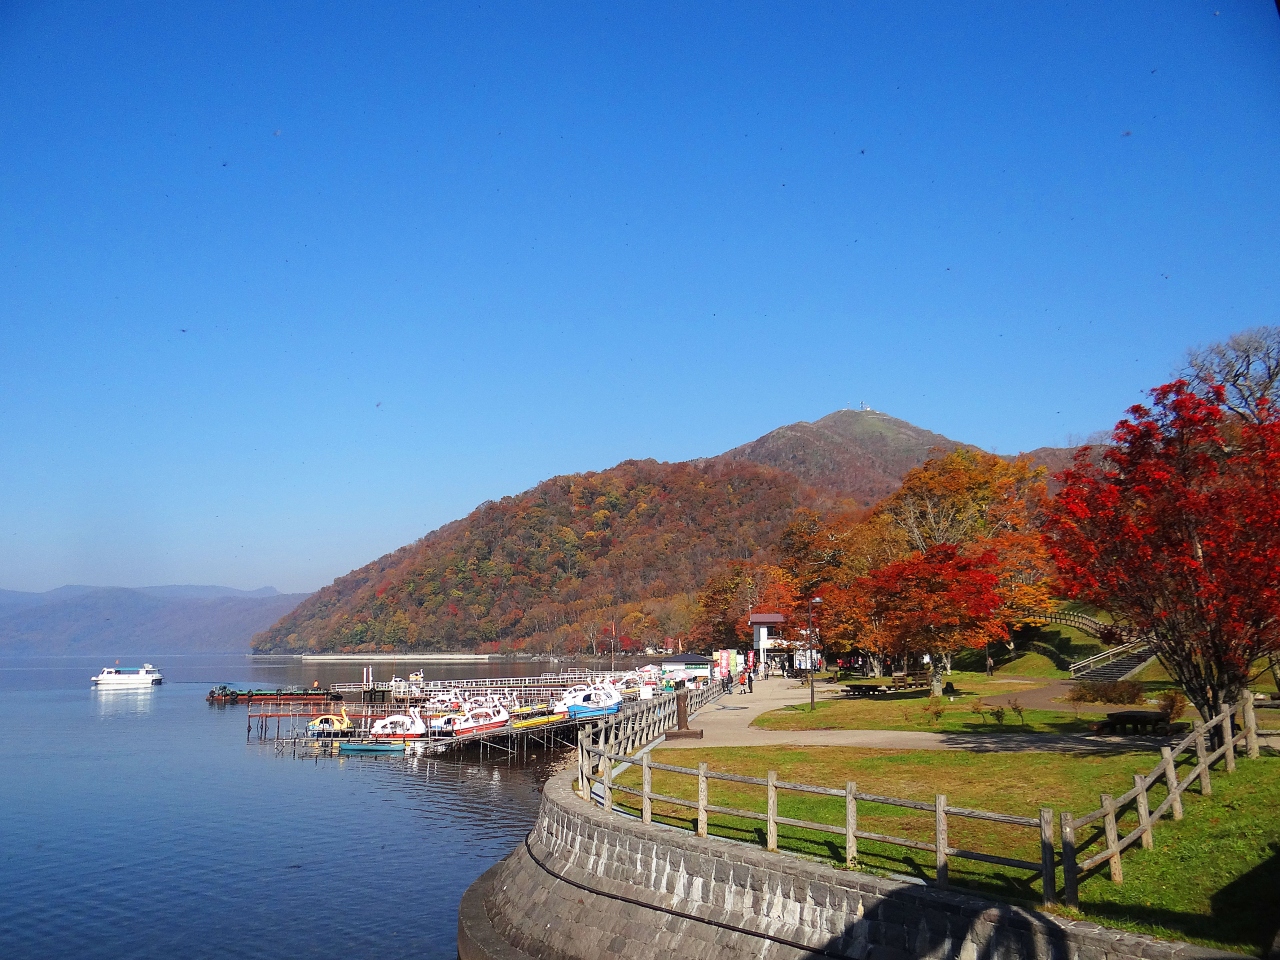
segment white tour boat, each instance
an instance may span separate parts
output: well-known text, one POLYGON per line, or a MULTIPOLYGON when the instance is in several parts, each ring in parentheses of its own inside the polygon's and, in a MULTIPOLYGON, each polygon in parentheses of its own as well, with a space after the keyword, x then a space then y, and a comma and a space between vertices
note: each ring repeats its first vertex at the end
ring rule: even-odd
POLYGON ((92 682, 100 687, 149 687, 155 685, 160 685, 163 681, 163 675, 151 664, 147 663, 140 668, 126 668, 112 667, 104 668, 99 675, 91 678, 92 682))

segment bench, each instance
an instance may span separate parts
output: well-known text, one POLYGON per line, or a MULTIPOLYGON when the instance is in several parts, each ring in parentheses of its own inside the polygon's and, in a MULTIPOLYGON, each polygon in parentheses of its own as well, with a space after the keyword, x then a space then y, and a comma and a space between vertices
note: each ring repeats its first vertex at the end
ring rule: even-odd
POLYGON ((912 689, 931 685, 931 673, 926 671, 919 672, 895 673, 892 677, 892 686, 894 690, 912 689))

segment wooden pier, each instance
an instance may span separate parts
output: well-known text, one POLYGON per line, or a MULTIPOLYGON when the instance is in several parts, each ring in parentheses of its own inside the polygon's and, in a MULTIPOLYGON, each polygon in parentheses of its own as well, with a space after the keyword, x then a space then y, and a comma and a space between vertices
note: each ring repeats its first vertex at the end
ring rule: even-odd
MULTIPOLYGON (((580 731, 589 737, 602 727, 601 721, 622 718, 625 722, 608 726, 613 730, 664 730, 676 724, 677 695, 670 693, 646 700, 626 699, 617 715, 576 718, 517 717, 501 728, 458 735, 433 735, 406 739, 406 754, 429 755, 477 749, 481 758, 515 759, 561 747, 569 748, 581 746, 580 731)), ((245 742, 272 743, 278 753, 302 751, 324 755, 338 755, 342 743, 370 743, 370 731, 376 720, 404 710, 404 700, 399 703, 303 704, 249 704, 245 742), (337 714, 344 708, 355 729, 349 737, 309 737, 306 725, 318 716, 337 714)), ((718 686, 689 691, 689 710, 695 710, 721 694, 718 686)), ((400 738, 383 738, 384 742, 394 742, 400 738)), ((472 687, 477 696, 484 694, 472 687)))

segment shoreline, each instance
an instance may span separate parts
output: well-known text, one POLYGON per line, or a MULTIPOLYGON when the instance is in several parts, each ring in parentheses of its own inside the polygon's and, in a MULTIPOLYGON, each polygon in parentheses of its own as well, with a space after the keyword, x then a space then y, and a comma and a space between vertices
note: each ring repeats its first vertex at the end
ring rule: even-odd
POLYGON ((503 655, 454 653, 384 654, 307 654, 291 655, 302 661, 313 662, 360 662, 367 663, 398 662, 491 662, 506 659, 503 655))

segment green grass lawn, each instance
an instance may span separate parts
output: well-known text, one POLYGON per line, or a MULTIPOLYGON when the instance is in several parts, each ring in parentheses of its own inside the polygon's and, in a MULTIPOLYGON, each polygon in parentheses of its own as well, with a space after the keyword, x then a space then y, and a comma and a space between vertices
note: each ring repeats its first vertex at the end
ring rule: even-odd
POLYGON ((1079 717, 1065 705, 1061 711, 1025 709, 1021 718, 1011 709, 1006 710, 1003 724, 988 707, 981 716, 972 709, 984 697, 1029 691, 1041 685, 1016 682, 1003 682, 1000 677, 988 678, 984 674, 956 672, 948 678, 958 691, 956 697, 942 697, 943 716, 936 718, 925 710, 931 704, 928 690, 904 691, 867 697, 819 701, 812 712, 806 703, 764 713, 753 722, 753 726, 773 730, 861 729, 918 730, 950 733, 999 733, 1004 732, 1065 734, 1087 732, 1090 710, 1083 706, 1079 717))
MULTIPOLYGON (((1104 867, 1082 879, 1080 916, 1122 928, 1255 954, 1264 954, 1280 918, 1280 757, 1265 757, 1256 761, 1242 760, 1233 777, 1215 770, 1213 797, 1200 797, 1193 788, 1185 796, 1186 818, 1177 824, 1167 818, 1157 823, 1155 851, 1130 850, 1124 857, 1125 883, 1113 886, 1104 867)), ((1034 817, 1041 805, 1080 816, 1098 807, 1100 793, 1121 794, 1132 785, 1133 773, 1148 773, 1159 757, 1150 753, 1091 756, 1048 753, 976 754, 959 751, 891 751, 815 747, 807 748, 721 748, 654 752, 655 761, 689 767, 706 761, 711 770, 764 777, 771 768, 784 780, 837 787, 852 779, 863 792, 931 802, 935 793, 946 793, 950 805, 1034 817)), ((1033 829, 951 817, 951 845, 1038 862, 1038 833, 1033 829)), ((1039 874, 955 859, 950 864, 951 883, 996 897, 1039 906, 1039 874)), ((868 831, 924 841, 933 839, 933 813, 860 802, 859 827, 868 831)), ((859 869, 933 879, 933 854, 881 843, 859 841, 859 869)), ((779 849, 844 865, 843 837, 780 825, 779 849)), ((842 825, 844 800, 779 791, 780 816, 842 825)), ((709 786, 711 804, 763 812, 765 805, 764 787, 712 781, 709 786)), ((708 826, 713 835, 764 845, 764 823, 712 814, 708 826)), ((696 778, 654 771, 654 791, 690 800, 696 796, 696 778)), ((692 830, 695 812, 673 805, 654 803, 655 820, 692 830)), ((1086 857, 1101 848, 1101 837, 1085 828, 1077 838, 1086 857)), ((638 811, 638 800, 619 791, 615 797, 622 808, 638 811)), ((639 786, 639 770, 634 768, 618 778, 621 785, 639 786)), ((1120 820, 1122 833, 1137 825, 1132 810, 1120 820)), ((1152 807, 1164 797, 1159 787, 1152 790, 1152 807)))
POLYGON ((1045 678, 1070 678, 1070 672, 1058 669, 1048 657, 1034 651, 1021 652, 1011 660, 1001 665, 996 672, 997 677, 1002 676, 1011 676, 1045 678))

